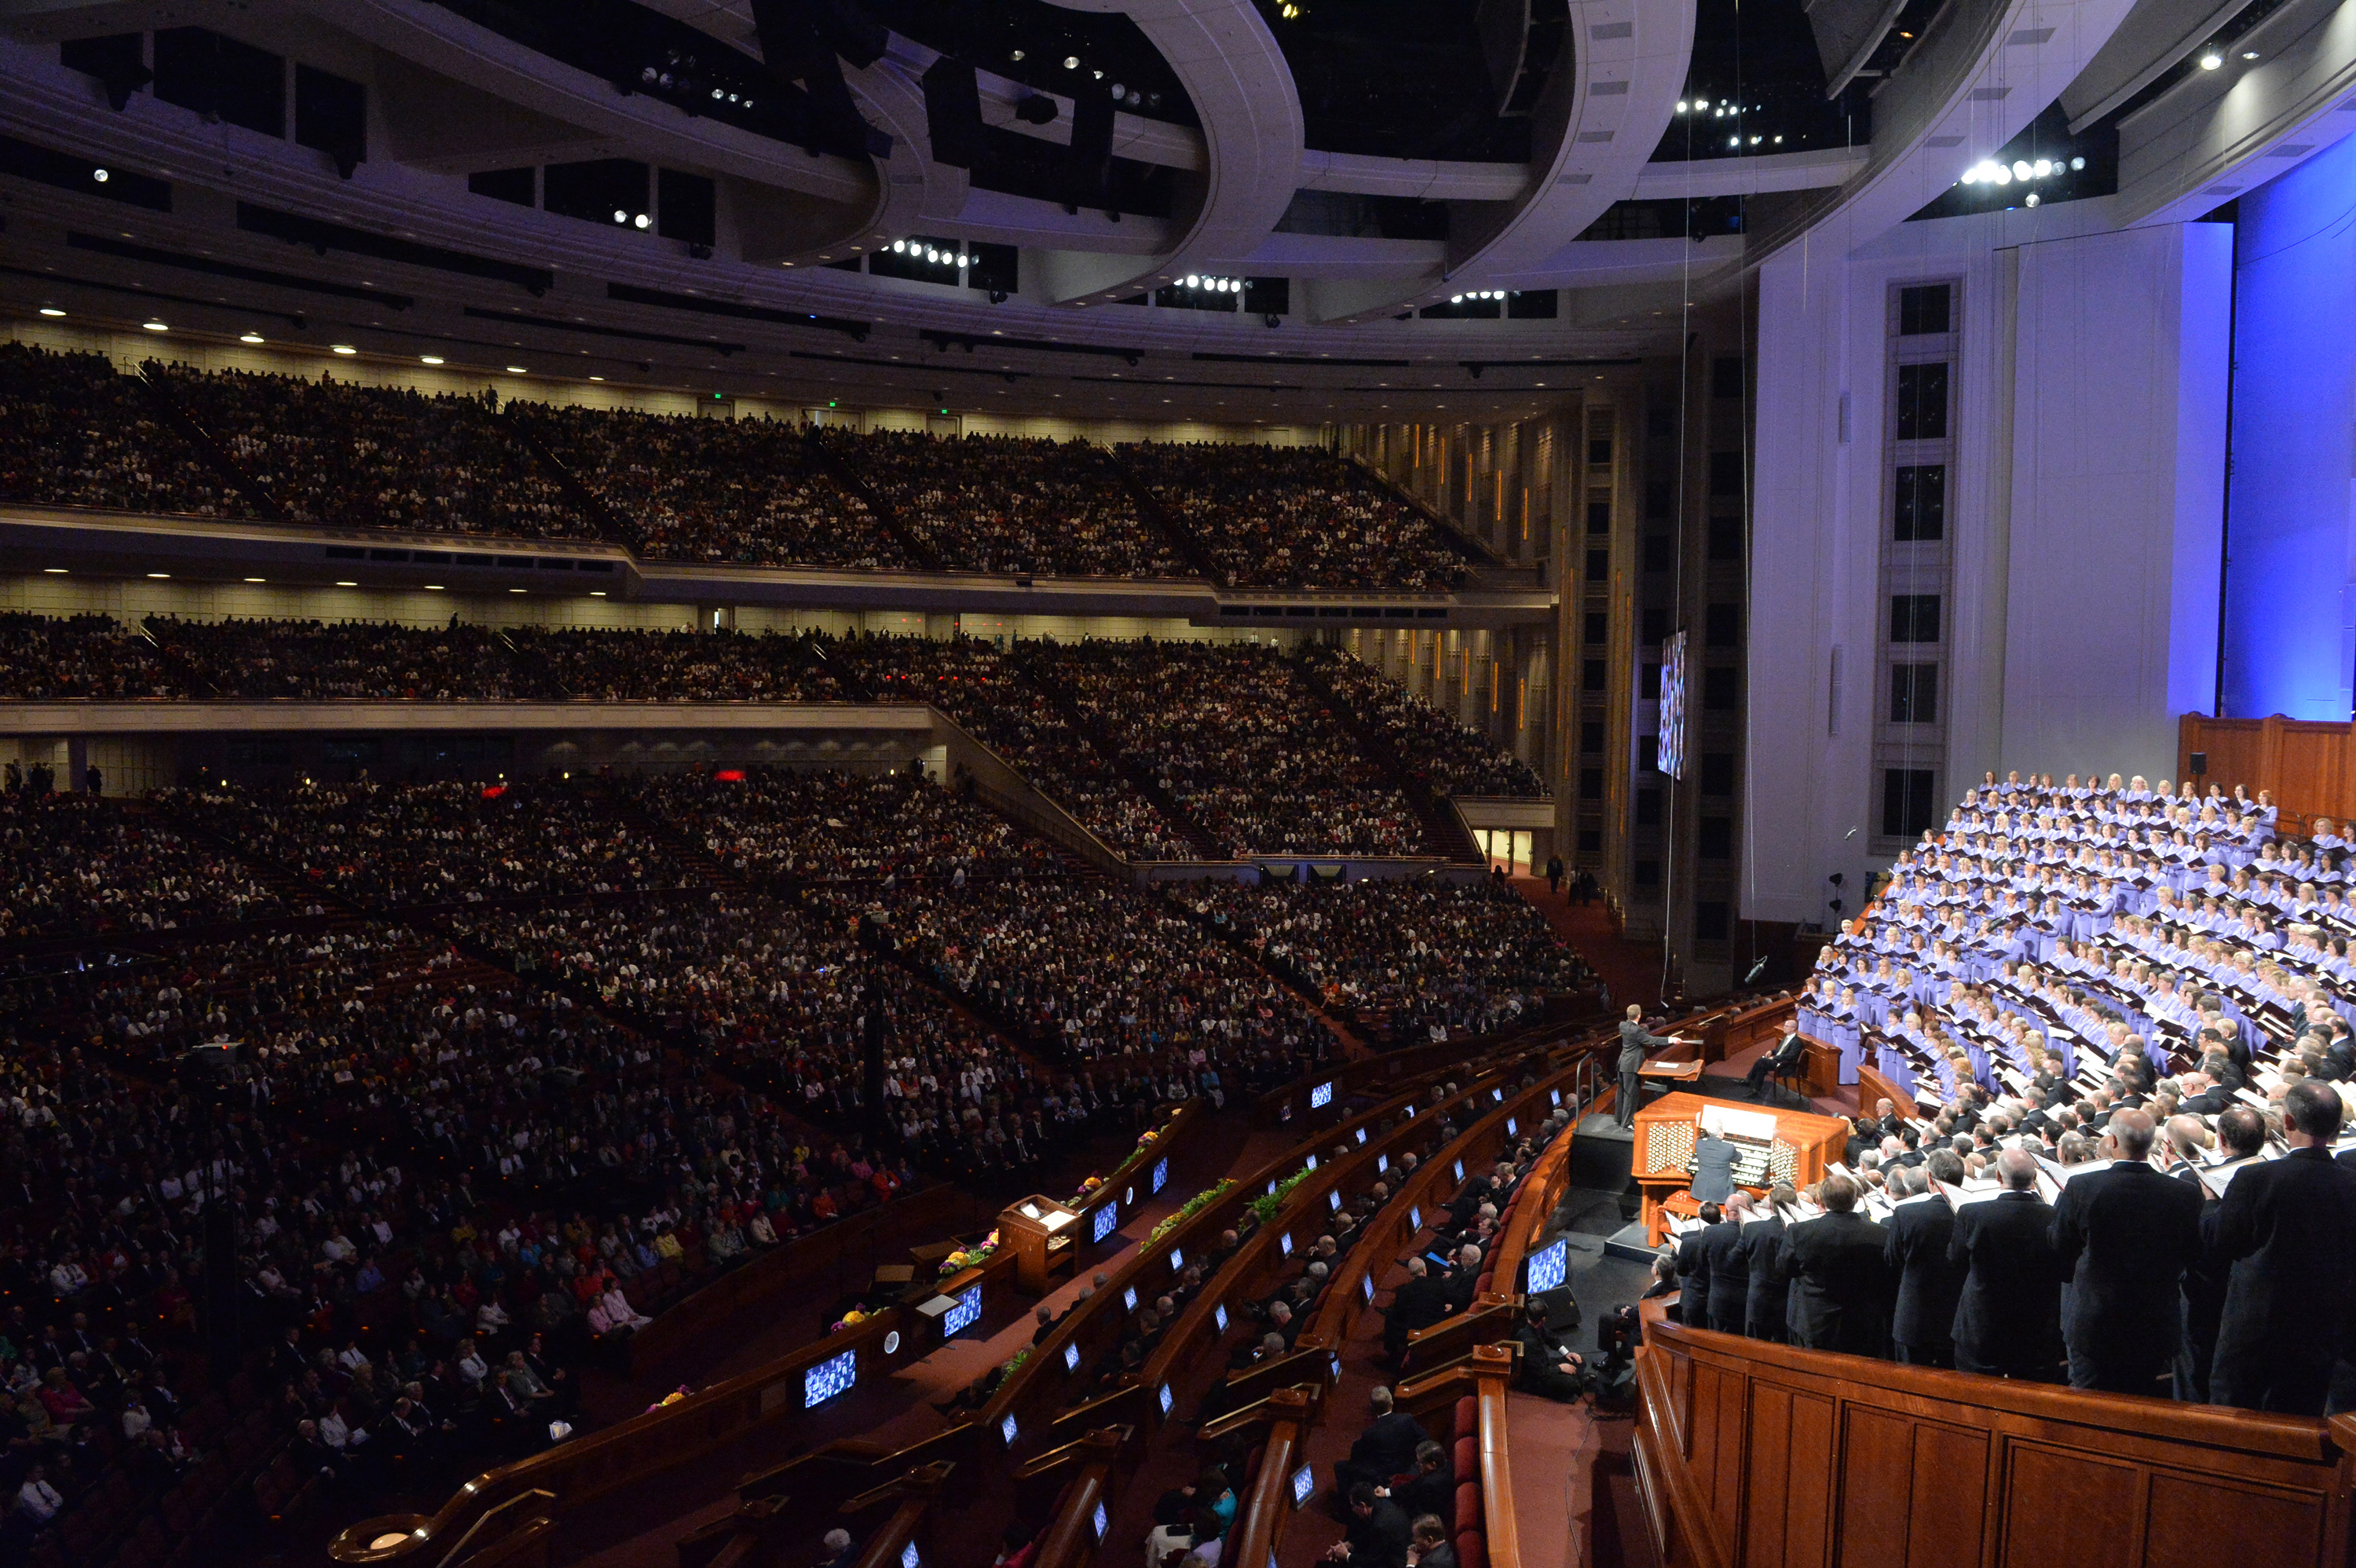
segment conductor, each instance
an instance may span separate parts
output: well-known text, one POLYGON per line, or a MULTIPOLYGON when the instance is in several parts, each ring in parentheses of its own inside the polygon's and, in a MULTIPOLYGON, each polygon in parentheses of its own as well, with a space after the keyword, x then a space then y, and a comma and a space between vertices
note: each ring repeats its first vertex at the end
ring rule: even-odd
POLYGON ((1684 1037, 1657 1037, 1643 1028, 1641 1007, 1632 1004, 1618 1029, 1622 1049, 1618 1062, 1619 1090, 1616 1113, 1618 1125, 1632 1129, 1639 1101, 1640 1073, 1647 1056, 1673 1043, 1695 1043, 1684 1037))

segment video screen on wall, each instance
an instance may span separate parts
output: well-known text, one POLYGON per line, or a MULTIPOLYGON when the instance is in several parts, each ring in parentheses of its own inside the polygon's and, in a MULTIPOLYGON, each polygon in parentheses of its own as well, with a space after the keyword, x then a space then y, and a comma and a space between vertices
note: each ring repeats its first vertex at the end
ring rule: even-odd
POLYGON ((1664 642, 1659 690, 1657 771, 1681 780, 1685 772, 1685 741, 1688 680, 1687 659, 1687 634, 1681 629, 1664 642))

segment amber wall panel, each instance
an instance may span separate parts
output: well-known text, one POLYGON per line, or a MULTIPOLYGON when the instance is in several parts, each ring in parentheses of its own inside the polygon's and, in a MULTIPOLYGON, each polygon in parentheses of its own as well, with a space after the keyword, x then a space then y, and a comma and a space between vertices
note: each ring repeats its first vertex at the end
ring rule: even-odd
POLYGON ((2211 1476, 2164 1472, 2155 1475, 2150 1485, 2145 1562, 2153 1568, 2239 1568, 2271 1563, 2307 1563, 2319 1560, 2329 1520, 2311 1496, 2225 1483, 2211 1476))

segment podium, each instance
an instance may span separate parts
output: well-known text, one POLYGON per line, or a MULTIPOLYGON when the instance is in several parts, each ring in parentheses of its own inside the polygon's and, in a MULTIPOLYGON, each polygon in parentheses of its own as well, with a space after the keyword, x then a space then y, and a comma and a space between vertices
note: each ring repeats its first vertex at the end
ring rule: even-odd
POLYGON ((1671 1093, 1637 1111, 1633 1139, 1633 1176, 1643 1195, 1643 1215, 1648 1243, 1656 1247, 1665 1238, 1668 1215, 1688 1210, 1670 1203, 1689 1188, 1698 1125, 1707 1112, 1763 1125, 1772 1118, 1772 1137, 1763 1138, 1766 1178, 1802 1188, 1822 1179, 1827 1167, 1843 1154, 1851 1127, 1843 1118, 1776 1109, 1680 1092, 1671 1093))
POLYGON ((1033 1296, 1049 1295, 1058 1278, 1070 1276, 1076 1267, 1080 1214, 1063 1201, 1035 1194, 1018 1200, 1001 1211, 997 1224, 1001 1245, 1014 1251, 1017 1287, 1033 1296))

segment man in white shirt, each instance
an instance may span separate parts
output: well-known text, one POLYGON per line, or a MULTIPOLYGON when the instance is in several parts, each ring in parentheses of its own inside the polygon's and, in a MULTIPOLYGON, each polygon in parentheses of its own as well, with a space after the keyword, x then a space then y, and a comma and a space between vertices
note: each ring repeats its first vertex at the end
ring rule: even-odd
POLYGON ((48 1480, 48 1471, 45 1466, 36 1465, 20 1488, 18 1495, 20 1509, 38 1523, 46 1523, 54 1517, 63 1505, 63 1497, 48 1480))

